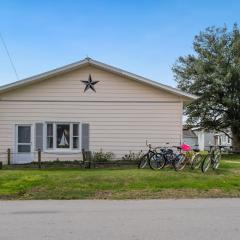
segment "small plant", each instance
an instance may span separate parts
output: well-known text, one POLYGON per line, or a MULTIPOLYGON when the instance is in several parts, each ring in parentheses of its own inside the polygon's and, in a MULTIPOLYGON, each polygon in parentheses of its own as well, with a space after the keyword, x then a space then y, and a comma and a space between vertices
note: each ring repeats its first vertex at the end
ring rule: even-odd
POLYGON ((129 154, 125 154, 122 158, 122 160, 129 161, 139 161, 142 156, 143 156, 143 152, 141 151, 137 153, 131 152, 130 150, 129 154))
POLYGON ((110 152, 103 152, 102 148, 99 152, 93 152, 93 160, 96 162, 104 162, 112 160, 114 156, 114 153, 110 152))

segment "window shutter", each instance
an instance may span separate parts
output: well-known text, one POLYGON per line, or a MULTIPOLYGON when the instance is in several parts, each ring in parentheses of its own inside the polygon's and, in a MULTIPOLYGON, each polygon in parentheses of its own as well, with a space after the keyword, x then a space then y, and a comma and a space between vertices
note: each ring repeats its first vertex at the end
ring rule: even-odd
POLYGON ((35 126, 35 150, 41 149, 42 151, 43 149, 43 123, 36 123, 35 126))
POLYGON ((87 123, 83 123, 82 126, 82 149, 86 150, 84 151, 89 151, 89 124, 87 123))

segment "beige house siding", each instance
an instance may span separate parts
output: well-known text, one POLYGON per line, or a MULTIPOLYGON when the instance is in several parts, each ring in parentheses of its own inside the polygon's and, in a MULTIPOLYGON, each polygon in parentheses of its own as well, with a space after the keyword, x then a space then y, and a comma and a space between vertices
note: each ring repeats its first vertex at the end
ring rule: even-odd
POLYGON ((91 66, 87 66, 80 69, 47 80, 23 87, 1 95, 0 98, 3 100, 42 100, 81 101, 179 101, 180 97, 162 90, 143 84, 139 82, 122 77, 96 68, 91 66), (96 93, 90 90, 84 93, 84 84, 79 80, 87 80, 89 75, 90 73, 94 81, 100 81, 96 85, 96 93))
MULTIPOLYGON (((146 150, 145 141, 147 140, 154 145, 161 145, 167 142, 174 144, 179 144, 182 136, 182 101, 181 97, 139 82, 104 71, 92 66, 87 66, 60 76, 52 78, 4 93, 0 97, 0 152, 5 152, 8 147, 14 152, 15 140, 15 124, 34 124, 37 122, 45 122, 49 121, 64 122, 77 122, 90 124, 90 150, 97 151, 101 150, 115 152, 116 158, 120 158, 131 150, 135 152, 142 150, 146 150), (90 90, 84 93, 84 84, 79 80, 87 80, 90 73, 94 81, 100 81, 95 85, 96 93, 90 90)), ((65 160, 78 159, 82 156, 79 152, 74 155, 51 153, 43 153, 43 160, 65 160)), ((0 155, 0 161, 6 162, 6 155, 0 155)))

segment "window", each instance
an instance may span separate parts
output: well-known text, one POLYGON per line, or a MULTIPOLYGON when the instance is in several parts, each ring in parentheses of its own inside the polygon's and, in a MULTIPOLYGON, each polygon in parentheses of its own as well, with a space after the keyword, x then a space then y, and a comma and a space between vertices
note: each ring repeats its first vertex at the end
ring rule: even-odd
POLYGON ((31 152, 31 126, 24 126, 19 125, 17 128, 17 151, 20 153, 27 153, 31 152))
POLYGON ((79 141, 79 123, 47 123, 46 126, 46 148, 52 150, 61 149, 70 150, 74 150, 79 149, 80 146, 79 141))
POLYGON ((57 148, 70 148, 70 124, 57 124, 57 145, 56 143, 57 148))
POLYGON ((79 147, 79 124, 73 124, 73 149, 78 149, 79 147))
POLYGON ((31 134, 31 128, 28 126, 18 126, 18 143, 28 143, 30 142, 31 134))

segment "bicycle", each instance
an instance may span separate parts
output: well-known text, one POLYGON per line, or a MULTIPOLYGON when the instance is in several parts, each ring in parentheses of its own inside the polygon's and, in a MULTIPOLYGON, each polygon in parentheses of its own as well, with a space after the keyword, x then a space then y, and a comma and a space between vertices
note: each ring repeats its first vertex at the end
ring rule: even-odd
POLYGON ((207 155, 206 156, 203 161, 201 165, 201 169, 204 174, 209 168, 211 166, 213 170, 216 170, 219 166, 221 158, 221 151, 224 146, 217 146, 211 145, 207 155))
POLYGON ((147 165, 148 164, 150 168, 155 170, 156 169, 160 169, 164 167, 165 160, 164 162, 157 154, 157 149, 160 147, 153 148, 151 144, 147 144, 147 140, 146 142, 146 146, 149 148, 147 153, 142 156, 139 162, 138 167, 138 168, 142 169, 146 167, 147 165))
POLYGON ((173 162, 172 163, 173 166, 176 171, 179 171, 184 169, 187 163, 188 159, 186 154, 181 151, 190 151, 186 149, 184 149, 184 146, 188 146, 189 147, 188 145, 182 145, 180 146, 172 146, 176 148, 177 148, 178 152, 179 153, 175 153, 175 158, 173 162))
POLYGON ((158 147, 156 148, 155 149, 155 155, 152 156, 149 160, 149 165, 152 170, 159 170, 165 167, 165 165, 172 161, 173 152, 172 149, 171 149, 164 147, 158 147), (157 152, 157 149, 161 150, 159 151, 161 152, 157 152))
POLYGON ((190 149, 192 148, 188 145, 184 144, 177 148, 180 150, 180 155, 184 155, 183 156, 181 160, 176 162, 174 166, 176 171, 181 170, 183 170, 187 164, 188 165, 189 165, 192 170, 196 169, 200 167, 202 160, 202 156, 198 147, 198 145, 195 145, 194 148, 190 149))
MULTIPOLYGON (((163 168, 167 165, 173 166, 175 169, 182 170, 179 168, 180 164, 178 163, 184 162, 185 158, 185 155, 184 155, 180 152, 175 153, 172 149, 166 146, 164 147, 159 147, 155 148, 155 150, 159 148, 160 150, 160 152, 155 151, 155 155, 154 155, 150 158, 149 163, 150 168, 154 170, 158 169, 158 170, 163 168)), ((178 151, 179 149, 180 151, 181 147, 176 146, 172 146, 177 148, 178 151)), ((170 143, 166 143, 167 145, 170 143)))
POLYGON ((203 158, 202 153, 201 155, 200 151, 198 147, 200 146, 196 145, 194 146, 196 147, 191 150, 193 151, 192 156, 189 162, 190 164, 191 169, 194 170, 200 168, 203 158))

